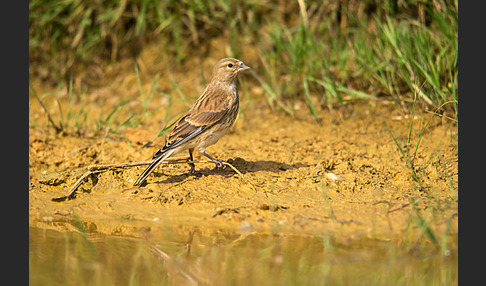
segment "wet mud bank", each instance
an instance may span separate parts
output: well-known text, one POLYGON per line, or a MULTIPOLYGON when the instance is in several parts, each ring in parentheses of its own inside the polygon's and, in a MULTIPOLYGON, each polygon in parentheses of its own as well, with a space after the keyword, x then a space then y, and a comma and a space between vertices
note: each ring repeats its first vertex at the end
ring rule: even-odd
MULTIPOLYGON (((436 116, 424 127, 431 115, 425 113, 422 119, 416 118, 410 131, 410 119, 398 112, 396 106, 384 103, 356 103, 339 110, 324 110, 320 123, 310 117, 296 119, 262 107, 246 111, 241 114, 232 130, 207 152, 232 164, 241 174, 229 168, 217 169, 213 163, 196 163, 199 176, 190 175, 188 164, 169 164, 161 166, 149 177, 145 186, 134 188, 133 183, 144 167, 139 167, 111 170, 92 175, 81 185, 71 200, 55 203, 52 198, 63 196, 90 165, 148 161, 163 143, 162 137, 150 148, 142 148, 158 131, 156 124, 126 130, 121 139, 111 138, 87 139, 73 136, 45 135, 38 129, 31 128, 29 136, 29 211, 30 225, 68 230, 74 219, 82 221, 87 229, 103 234, 140 236, 142 230, 162 231, 167 226, 179 229, 217 230, 308 235, 328 235, 344 238, 368 238, 382 240, 400 240, 426 236, 427 230, 456 239, 458 225, 457 126, 436 116)), ((206 161, 198 153, 195 160, 206 161)), ((185 154, 173 159, 185 159, 185 154)))

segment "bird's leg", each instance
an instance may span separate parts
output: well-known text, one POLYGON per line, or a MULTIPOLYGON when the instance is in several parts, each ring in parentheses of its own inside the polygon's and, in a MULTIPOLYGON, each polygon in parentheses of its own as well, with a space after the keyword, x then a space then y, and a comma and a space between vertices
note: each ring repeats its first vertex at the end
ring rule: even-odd
POLYGON ((219 160, 212 157, 205 152, 201 153, 215 163, 218 168, 220 168, 225 169, 226 167, 227 166, 223 164, 224 161, 223 160, 219 160))
POLYGON ((195 172, 195 164, 192 162, 194 161, 193 158, 193 153, 194 149, 190 149, 188 150, 189 152, 190 162, 188 163, 190 167, 190 173, 194 174, 195 172))

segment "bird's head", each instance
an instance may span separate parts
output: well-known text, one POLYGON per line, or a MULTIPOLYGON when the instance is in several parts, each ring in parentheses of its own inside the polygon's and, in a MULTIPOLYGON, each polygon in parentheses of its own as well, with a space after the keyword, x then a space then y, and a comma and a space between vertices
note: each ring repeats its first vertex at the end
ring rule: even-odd
POLYGON ((232 58, 224 58, 219 61, 215 66, 213 71, 212 80, 217 80, 223 82, 233 83, 236 79, 239 72, 249 69, 251 69, 240 60, 232 58))

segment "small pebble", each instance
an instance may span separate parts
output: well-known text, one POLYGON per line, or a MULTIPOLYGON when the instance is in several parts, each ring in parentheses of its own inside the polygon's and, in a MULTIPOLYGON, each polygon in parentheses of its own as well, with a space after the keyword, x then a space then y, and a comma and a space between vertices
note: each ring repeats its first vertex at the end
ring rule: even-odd
POLYGON ((337 180, 341 181, 345 180, 343 178, 333 173, 326 173, 326 175, 329 179, 333 180, 337 180))

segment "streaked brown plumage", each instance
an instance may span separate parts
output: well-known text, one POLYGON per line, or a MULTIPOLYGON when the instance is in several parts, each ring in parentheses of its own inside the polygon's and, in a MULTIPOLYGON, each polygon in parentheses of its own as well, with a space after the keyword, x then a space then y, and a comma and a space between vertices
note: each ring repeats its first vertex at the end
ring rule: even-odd
MULTIPOLYGON (((193 161, 193 151, 197 150, 202 154, 210 159, 219 167, 226 167, 221 163, 224 161, 215 159, 205 152, 207 147, 216 143, 219 139, 233 124, 236 119, 239 108, 239 99, 236 84, 237 74, 250 68, 241 61, 233 58, 224 58, 217 63, 214 68, 211 80, 202 94, 196 101, 186 115, 182 117, 171 132, 165 145, 152 157, 152 162, 146 170, 142 173, 134 184, 134 186, 140 186, 146 179, 161 163, 172 155, 185 150, 189 151, 190 160, 193 161)), ((196 170, 193 163, 189 163, 192 174, 196 170)))

